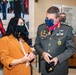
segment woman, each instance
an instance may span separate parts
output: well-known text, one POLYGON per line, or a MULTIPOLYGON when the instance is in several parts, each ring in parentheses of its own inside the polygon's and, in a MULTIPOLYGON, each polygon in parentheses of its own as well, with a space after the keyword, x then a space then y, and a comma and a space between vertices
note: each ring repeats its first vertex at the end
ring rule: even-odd
POLYGON ((3 70, 4 74, 5 75, 30 75, 31 71, 30 73, 30 67, 29 63, 31 63, 31 62, 35 57, 35 56, 31 49, 30 50, 30 46, 27 44, 29 44, 28 33, 24 23, 24 20, 20 17, 13 17, 10 21, 8 25, 7 32, 6 30, 6 35, 2 38, 0 40, 0 58, 1 62, 4 66, 4 72, 3 70))
POLYGON ((7 18, 7 7, 8 1, 7 0, 3 0, 1 1, 2 9, 2 14, 3 20, 6 20, 7 18))

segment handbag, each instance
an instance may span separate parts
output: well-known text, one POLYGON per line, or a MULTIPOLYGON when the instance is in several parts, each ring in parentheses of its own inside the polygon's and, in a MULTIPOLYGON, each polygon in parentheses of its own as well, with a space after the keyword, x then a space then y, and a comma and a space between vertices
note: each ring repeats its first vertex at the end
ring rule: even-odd
MULTIPOLYGON (((48 73, 52 72, 53 70, 54 72, 54 61, 53 61, 49 63, 47 62, 45 62, 45 68, 48 73)), ((50 59, 52 59, 51 57, 50 59)))

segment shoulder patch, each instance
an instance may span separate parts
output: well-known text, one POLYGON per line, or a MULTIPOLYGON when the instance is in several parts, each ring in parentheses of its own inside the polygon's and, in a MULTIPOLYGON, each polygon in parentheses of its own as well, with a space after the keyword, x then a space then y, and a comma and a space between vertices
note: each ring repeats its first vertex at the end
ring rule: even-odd
POLYGON ((75 34, 74 30, 72 30, 72 33, 75 34))
POLYGON ((66 22, 61 22, 61 25, 70 26, 72 26, 66 22))
POLYGON ((46 25, 45 24, 45 23, 43 23, 38 26, 46 25))
POLYGON ((72 26, 66 23, 61 23, 61 25, 68 26, 72 26))

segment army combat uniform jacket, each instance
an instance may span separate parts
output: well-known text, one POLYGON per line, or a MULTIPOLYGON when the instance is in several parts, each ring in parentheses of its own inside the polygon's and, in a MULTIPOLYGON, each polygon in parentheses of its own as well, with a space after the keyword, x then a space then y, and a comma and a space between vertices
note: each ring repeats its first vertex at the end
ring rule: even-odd
POLYGON ((41 73, 45 75, 67 75, 68 73, 68 58, 75 52, 74 43, 74 35, 72 27, 67 25, 61 24, 59 28, 55 28, 52 34, 50 34, 52 33, 47 30, 49 29, 47 29, 45 24, 43 24, 38 27, 37 35, 35 43, 35 46, 34 46, 36 50, 38 53, 38 54, 42 55, 43 52, 48 52, 53 58, 56 57, 57 57, 59 61, 58 62, 58 63, 55 67, 53 72, 47 73, 45 67, 45 61, 43 60, 41 60, 41 73))

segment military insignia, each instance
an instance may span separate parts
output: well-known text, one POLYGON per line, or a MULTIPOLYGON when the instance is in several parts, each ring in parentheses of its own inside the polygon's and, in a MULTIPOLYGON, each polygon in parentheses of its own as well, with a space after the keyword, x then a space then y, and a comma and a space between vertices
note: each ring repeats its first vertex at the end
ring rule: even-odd
POLYGON ((49 30, 48 35, 51 35, 51 32, 49 30))
POLYGON ((63 31, 65 30, 58 30, 60 31, 56 33, 56 36, 63 36, 64 35, 63 31))
POLYGON ((60 30, 58 31, 63 32, 65 30, 60 30))
POLYGON ((47 51, 50 52, 50 50, 47 51))
POLYGON ((52 38, 49 39, 52 40, 52 38))
POLYGON ((58 45, 61 45, 62 43, 60 39, 58 41, 58 45))
POLYGON ((49 71, 52 71, 54 69, 50 68, 49 71))
POLYGON ((45 35, 48 36, 48 34, 45 35))
POLYGON ((42 32, 39 34, 42 35, 42 32))
POLYGON ((40 32, 40 36, 45 37, 47 36, 46 31, 44 30, 40 32))
POLYGON ((74 30, 72 30, 72 33, 75 34, 74 30))
POLYGON ((56 36, 59 36, 59 33, 56 33, 56 36))

